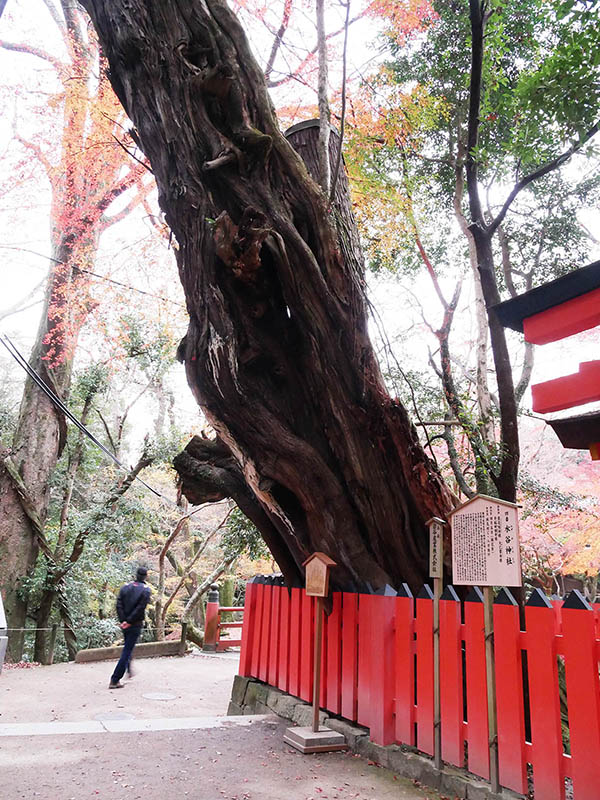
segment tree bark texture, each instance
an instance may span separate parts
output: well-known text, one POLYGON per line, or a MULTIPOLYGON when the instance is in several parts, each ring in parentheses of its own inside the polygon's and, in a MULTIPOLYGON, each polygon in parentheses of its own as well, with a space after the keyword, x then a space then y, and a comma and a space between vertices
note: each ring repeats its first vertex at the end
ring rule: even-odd
POLYGON ((160 202, 177 243, 177 259, 190 317, 189 330, 180 347, 191 389, 218 435, 216 442, 195 438, 177 460, 185 495, 194 503, 231 496, 257 525, 290 584, 302 581, 302 562, 315 550, 324 550, 339 564, 332 577, 334 586, 355 590, 407 581, 416 588, 426 576, 427 542, 424 522, 432 516, 445 516, 452 506, 451 496, 433 463, 426 457, 405 409, 387 394, 368 334, 362 260, 351 225, 339 208, 328 213, 327 200, 278 126, 262 75, 236 18, 221 0, 180 4, 170 0, 86 0, 110 66, 110 79, 132 122, 157 179, 160 202))

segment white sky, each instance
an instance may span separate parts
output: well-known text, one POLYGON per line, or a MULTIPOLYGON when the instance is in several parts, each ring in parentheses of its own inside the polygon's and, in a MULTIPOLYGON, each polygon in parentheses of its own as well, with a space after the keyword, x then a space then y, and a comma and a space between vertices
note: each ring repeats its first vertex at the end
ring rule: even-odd
MULTIPOLYGON (((48 232, 49 192, 41 179, 34 194, 29 194, 27 200, 0 197, 0 273, 1 277, 0 312, 10 307, 34 288, 42 279, 47 269, 46 257, 50 252, 48 232)), ((118 225, 103 239, 97 271, 144 290, 163 295, 167 292, 174 302, 184 303, 173 256, 163 248, 158 274, 151 275, 134 269, 140 243, 149 236, 149 226, 143 211, 139 211, 118 225)), ((47 68, 44 62, 27 55, 4 51, 0 48, 1 83, 14 87, 14 105, 5 108, 0 121, 0 159, 8 152, 13 134, 12 121, 16 112, 20 122, 20 133, 36 136, 36 127, 45 124, 42 118, 28 120, 20 109, 25 107, 26 99, 20 96, 24 88, 37 85, 47 68)), ((416 365, 427 362, 427 342, 418 313, 408 292, 395 278, 380 278, 372 283, 372 294, 390 338, 412 325, 416 334, 410 340, 410 356, 416 365)), ((40 0, 10 0, 0 23, 0 37, 12 41, 38 41, 48 48, 58 48, 58 41, 52 38, 52 27, 40 0), (31 13, 34 3, 39 9, 39 13, 31 13)), ((535 382, 576 371, 579 361, 591 359, 597 351, 597 341, 585 335, 536 349, 535 382)), ((360 76, 377 57, 376 50, 366 44, 375 34, 374 23, 364 21, 351 27, 349 37, 349 76, 360 76)), ((33 342, 41 308, 40 304, 0 322, 0 329, 8 333, 27 354, 33 342)), ((198 419, 195 403, 186 385, 182 366, 175 365, 171 377, 177 393, 178 414, 192 426, 198 419)), ((284 58, 302 57, 314 46, 315 34, 307 6, 303 33, 284 58)), ((465 283, 461 305, 463 310, 456 324, 456 339, 466 339, 472 323, 466 310, 472 302, 472 288, 465 283)), ((315 102, 313 95, 304 93, 295 82, 276 92, 277 102, 289 102, 295 97, 304 102, 315 102)), ((411 290, 426 298, 432 293, 427 277, 422 277, 412 284, 411 290)), ((329 30, 340 28, 341 10, 333 3, 329 10, 328 25, 329 30)), ((593 231, 600 232, 598 209, 587 214, 584 222, 593 231)), ((136 424, 141 434, 149 411, 140 406, 141 423, 136 424)), ((10 369, 10 378, 18 382, 22 378, 16 365, 10 369)), ((135 309, 140 301, 132 292, 130 308, 135 309)), ((180 334, 185 334, 185 318, 179 317, 180 334)), ((4 353, 0 352, 0 365, 8 363, 4 353)), ((331 79, 332 84, 339 78, 333 68, 331 79)), ((439 319, 439 310, 435 310, 431 317, 439 319)), ((511 336, 517 349, 519 339, 511 336)))

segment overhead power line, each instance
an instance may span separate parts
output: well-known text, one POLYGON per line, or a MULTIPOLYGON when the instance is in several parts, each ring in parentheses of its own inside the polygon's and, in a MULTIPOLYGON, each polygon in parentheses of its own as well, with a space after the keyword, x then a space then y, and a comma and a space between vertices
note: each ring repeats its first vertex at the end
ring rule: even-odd
MULTIPOLYGON (((13 358, 47 396, 58 409, 107 456, 122 470, 129 473, 130 469, 125 466, 81 421, 76 418, 63 402, 26 360, 14 344, 6 334, 0 333, 0 342, 13 358)), ((134 478, 156 496, 171 506, 177 507, 176 503, 146 482, 138 476, 134 478)))
MULTIPOLYGON (((163 302, 171 304, 187 310, 185 305, 177 301, 172 300, 166 297, 158 295, 118 281, 116 280, 82 268, 75 265, 71 265, 73 271, 89 275, 95 278, 112 284, 133 292, 157 299, 163 302)), ((30 249, 8 245, 0 244, 0 248, 22 252, 26 252, 35 255, 53 262, 57 264, 65 265, 66 262, 54 258, 30 249)))

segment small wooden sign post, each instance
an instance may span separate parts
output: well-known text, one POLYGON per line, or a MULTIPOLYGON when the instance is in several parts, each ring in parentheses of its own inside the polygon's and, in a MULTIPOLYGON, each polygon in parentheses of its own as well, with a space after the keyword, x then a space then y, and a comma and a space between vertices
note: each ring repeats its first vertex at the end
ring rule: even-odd
POLYGON ((440 600, 443 590, 443 560, 444 556, 443 529, 445 521, 434 516, 426 523, 429 529, 430 556, 429 561, 429 575, 433 579, 434 589, 433 614, 434 677, 434 761, 437 769, 441 769, 442 765, 441 750, 441 701, 440 678, 440 629, 439 614, 440 600))
POLYGON ((304 753, 324 752, 347 749, 345 738, 342 734, 319 725, 319 707, 321 679, 322 628, 323 616, 323 601, 329 592, 329 570, 337 564, 332 559, 322 552, 314 552, 304 563, 306 570, 306 595, 315 597, 314 652, 313 691, 313 705, 312 726, 308 727, 288 728, 284 735, 284 741, 304 753))
POLYGON ((497 720, 496 707, 496 687, 493 633, 493 586, 522 586, 519 538, 518 508, 516 504, 483 495, 477 495, 451 512, 453 584, 483 586, 488 718, 490 761, 490 784, 493 792, 499 792, 497 720))

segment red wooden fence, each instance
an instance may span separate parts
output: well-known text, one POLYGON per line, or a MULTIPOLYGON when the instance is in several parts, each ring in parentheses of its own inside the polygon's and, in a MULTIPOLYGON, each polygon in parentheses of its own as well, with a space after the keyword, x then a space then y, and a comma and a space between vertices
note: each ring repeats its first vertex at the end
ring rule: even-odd
MULTIPOLYGON (((552 603, 536 589, 525 606, 525 630, 520 629, 518 607, 509 592, 503 589, 495 599, 494 618, 499 765, 500 784, 521 793, 527 793, 527 764, 532 766, 534 794, 538 800, 565 800, 565 779, 571 783, 574 800, 600 799, 600 688, 598 666, 600 654, 600 610, 589 606, 576 591, 563 603, 552 603), (568 725, 562 730, 559 673, 565 672, 568 725)), ((422 752, 433 755, 433 603, 428 586, 414 599, 405 586, 399 597, 334 592, 332 609, 323 630, 323 674, 320 707, 369 728, 373 742, 416 745, 422 752)), ((447 587, 440 603, 441 712, 442 758, 447 762, 489 779, 489 770, 483 605, 481 591, 474 589, 462 605, 452 587, 447 587)), ((250 581, 247 587, 239 674, 254 677, 312 703, 314 601, 302 590, 250 581)))

